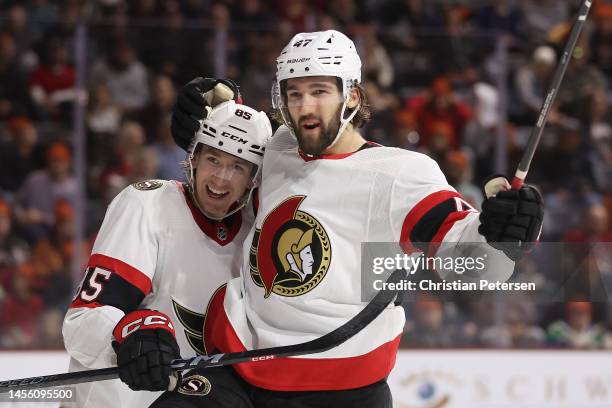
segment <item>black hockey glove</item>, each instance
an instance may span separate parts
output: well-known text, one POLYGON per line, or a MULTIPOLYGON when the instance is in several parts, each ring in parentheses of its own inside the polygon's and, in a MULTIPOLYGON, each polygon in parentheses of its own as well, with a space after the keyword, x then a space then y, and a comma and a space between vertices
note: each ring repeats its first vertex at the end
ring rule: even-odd
POLYGON ((480 217, 479 233, 484 236, 491 246, 502 251, 510 258, 516 261, 533 248, 540 234, 543 217, 543 201, 539 192, 533 186, 525 185, 519 190, 511 190, 499 191, 493 197, 489 188, 485 184, 485 192, 489 197, 483 201, 480 217))
POLYGON ((114 340, 112 345, 116 353, 120 379, 133 390, 163 391, 168 390, 172 373, 169 365, 172 360, 180 357, 180 350, 175 338, 175 332, 169 317, 159 311, 145 310, 136 310, 125 315, 118 323, 113 331, 114 340))
POLYGON ((206 118, 210 109, 218 104, 232 99, 240 102, 240 94, 237 86, 232 80, 197 77, 182 87, 179 91, 177 97, 177 101, 172 113, 171 130, 172 135, 177 145, 186 151, 200 126, 199 120, 202 120, 206 118))

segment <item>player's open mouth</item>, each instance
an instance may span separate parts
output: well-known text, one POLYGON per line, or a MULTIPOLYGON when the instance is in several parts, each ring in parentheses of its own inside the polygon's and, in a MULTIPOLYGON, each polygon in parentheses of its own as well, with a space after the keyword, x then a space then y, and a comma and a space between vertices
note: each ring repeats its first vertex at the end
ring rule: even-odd
POLYGON ((206 188, 207 193, 211 198, 218 199, 224 198, 225 196, 229 194, 229 191, 225 191, 217 190, 207 185, 206 188))
POLYGON ((302 125, 302 127, 306 130, 312 130, 317 128, 320 126, 320 122, 316 121, 305 121, 302 125))

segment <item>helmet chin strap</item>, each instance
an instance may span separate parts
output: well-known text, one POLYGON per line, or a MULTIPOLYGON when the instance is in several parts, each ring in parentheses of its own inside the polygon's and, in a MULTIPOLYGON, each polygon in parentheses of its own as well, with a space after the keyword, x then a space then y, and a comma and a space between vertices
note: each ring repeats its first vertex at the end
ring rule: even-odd
POLYGON ((340 138, 341 134, 343 133, 347 126, 356 114, 360 107, 359 103, 355 108, 352 113, 345 119, 344 116, 347 106, 349 99, 348 95, 343 103, 342 108, 340 114, 340 126, 336 135, 332 142, 325 149, 330 149, 337 143, 340 138))
MULTIPOLYGON (((330 144, 325 147, 326 150, 332 148, 339 140, 341 135, 344 131, 352 119, 353 119, 360 107, 359 103, 350 115, 346 119, 344 116, 347 107, 348 97, 344 102, 340 114, 340 126, 336 135, 330 144)), ((286 126, 288 127, 293 136, 296 136, 294 127, 291 121, 288 121, 282 109, 281 110, 281 116, 282 116, 286 126)))

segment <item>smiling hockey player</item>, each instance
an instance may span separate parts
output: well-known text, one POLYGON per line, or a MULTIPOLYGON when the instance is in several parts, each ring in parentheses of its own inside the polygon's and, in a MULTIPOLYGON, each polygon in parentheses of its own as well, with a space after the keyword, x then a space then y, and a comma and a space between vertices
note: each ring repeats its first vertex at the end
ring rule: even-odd
MULTIPOLYGON (((152 180, 135 183, 121 192, 110 205, 94 246, 84 278, 66 315, 63 327, 65 346, 71 357, 71 371, 119 365, 121 379, 133 390, 163 391, 169 389, 171 372, 167 364, 175 358, 207 353, 202 341, 203 314, 212 295, 231 278, 239 274, 243 241, 253 223, 253 212, 248 203, 260 175, 265 145, 272 132, 268 116, 231 100, 215 107, 201 124, 201 128, 190 147, 185 165, 188 183, 184 185, 176 181, 152 180)), ((131 391, 118 380, 79 385, 76 392, 78 407, 147 407, 160 393, 131 391)))

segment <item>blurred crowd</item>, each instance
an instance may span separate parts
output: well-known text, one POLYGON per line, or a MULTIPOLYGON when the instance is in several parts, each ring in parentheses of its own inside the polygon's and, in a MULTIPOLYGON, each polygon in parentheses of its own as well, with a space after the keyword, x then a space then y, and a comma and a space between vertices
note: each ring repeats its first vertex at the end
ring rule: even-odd
MULTIPOLYGON (((561 0, 152 0, 33 0, 0 2, 0 348, 52 348, 61 346, 61 320, 73 293, 75 270, 83 267, 107 205, 118 192, 131 183, 152 178, 182 180, 183 152, 173 143, 168 124, 177 88, 196 76, 228 77, 238 82, 247 104, 270 112, 270 90, 278 52, 295 32, 338 29, 353 37, 363 61, 363 78, 374 118, 363 130, 364 137, 386 145, 421 151, 436 159, 450 182, 476 208, 483 199, 479 182, 499 170, 512 175, 537 116, 569 33, 579 2, 561 0), (74 171, 75 104, 85 104, 85 186, 80 186, 74 171), (75 249, 75 204, 83 191, 86 199, 83 219, 86 241, 75 249), (75 55, 76 26, 85 21, 86 56, 75 55), (83 93, 77 88, 79 58, 85 65, 83 93)), ((547 208, 542 240, 563 243, 571 250, 540 248, 520 264, 519 280, 547 282, 555 276, 573 276, 572 294, 544 304, 528 296, 502 302, 443 301, 433 296, 406 306, 408 321, 402 344, 408 347, 531 347, 612 348, 612 310, 608 310, 605 289, 612 280, 612 225, 609 221, 612 200, 612 0, 595 0, 590 18, 576 48, 528 179, 542 190, 547 208)))

